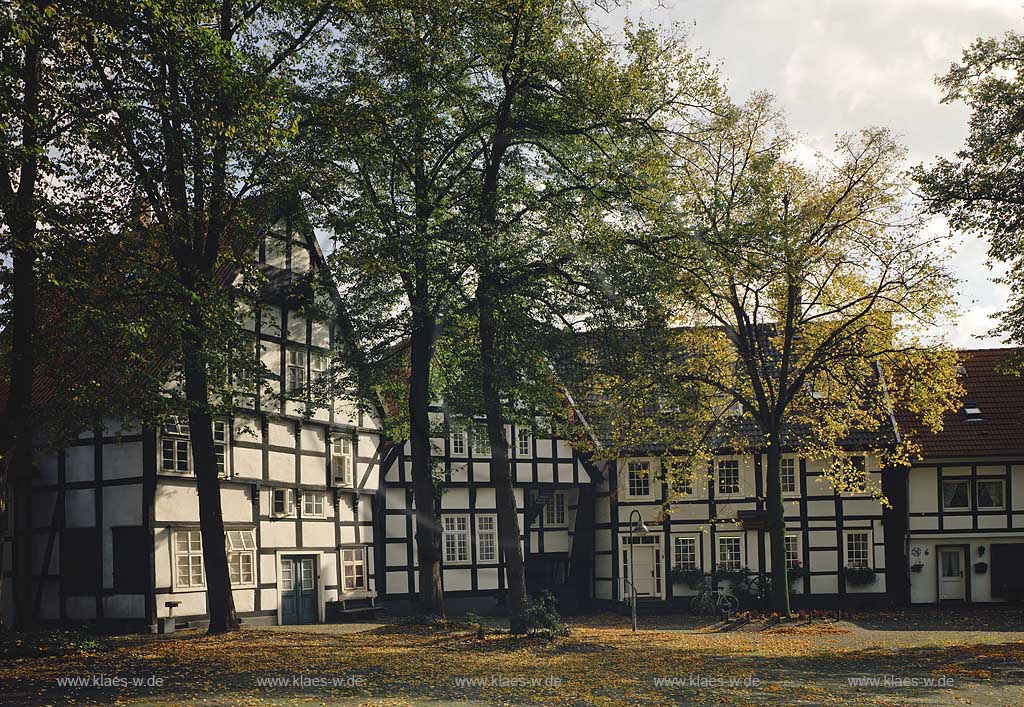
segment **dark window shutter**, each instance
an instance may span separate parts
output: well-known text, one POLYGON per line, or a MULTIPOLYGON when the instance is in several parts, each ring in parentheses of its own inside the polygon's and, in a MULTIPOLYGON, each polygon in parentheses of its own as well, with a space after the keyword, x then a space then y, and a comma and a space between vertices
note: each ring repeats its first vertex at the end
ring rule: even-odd
POLYGON ((61 576, 65 593, 71 596, 97 596, 102 590, 102 559, 98 528, 65 528, 61 534, 60 553, 61 576))
POLYGON ((990 546, 991 579, 992 597, 1017 600, 1024 598, 1024 572, 1020 571, 1024 563, 1024 543, 997 543, 990 546))
POLYGON ((149 545, 149 535, 143 526, 123 526, 121 527, 112 527, 113 561, 113 590, 120 593, 144 593, 148 591, 149 545))

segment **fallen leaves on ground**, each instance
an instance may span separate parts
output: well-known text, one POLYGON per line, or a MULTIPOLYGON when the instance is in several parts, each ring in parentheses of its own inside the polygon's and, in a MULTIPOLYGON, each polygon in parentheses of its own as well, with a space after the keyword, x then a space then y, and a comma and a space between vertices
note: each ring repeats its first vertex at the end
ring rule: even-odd
POLYGON ((807 636, 833 634, 841 634, 850 633, 851 629, 849 627, 836 623, 816 623, 812 624, 788 625, 780 625, 764 629, 765 633, 778 634, 803 635, 807 636))
MULTIPOLYGON (((455 625, 388 625, 365 632, 342 635, 252 629, 214 637, 191 631, 173 637, 125 636, 63 656, 46 656, 0 661, 0 684, 17 694, 16 705, 66 704, 73 693, 78 704, 168 705, 222 704, 226 705, 321 704, 373 707, 465 703, 602 707, 666 706, 694 700, 719 705, 791 704, 798 699, 830 704, 858 704, 869 693, 873 704, 907 704, 882 691, 848 687, 848 676, 900 673, 953 676, 967 690, 971 680, 1002 688, 1003 671, 1024 664, 1024 634, 993 634, 989 643, 954 645, 919 631, 896 648, 888 637, 834 623, 774 627, 757 633, 704 633, 666 621, 660 630, 630 631, 621 616, 601 616, 578 623, 570 637, 551 641, 513 638, 498 631, 478 640, 474 631, 455 625), (99 675, 131 679, 161 677, 161 685, 66 689, 57 686, 60 678, 99 675), (299 684, 284 684, 298 676, 299 684)), ((950 703, 950 694, 930 693, 921 704, 950 703)))

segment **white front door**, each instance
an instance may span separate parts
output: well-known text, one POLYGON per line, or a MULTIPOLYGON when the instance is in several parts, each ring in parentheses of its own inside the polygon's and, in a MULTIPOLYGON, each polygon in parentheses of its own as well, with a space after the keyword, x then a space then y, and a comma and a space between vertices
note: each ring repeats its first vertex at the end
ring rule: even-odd
POLYGON ((631 548, 632 554, 632 565, 635 577, 635 584, 638 597, 651 597, 660 595, 660 589, 658 579, 660 549, 654 546, 637 544, 631 548))
POLYGON ((965 583, 963 550, 959 548, 940 548, 939 553, 939 600, 963 600, 965 596, 965 583))

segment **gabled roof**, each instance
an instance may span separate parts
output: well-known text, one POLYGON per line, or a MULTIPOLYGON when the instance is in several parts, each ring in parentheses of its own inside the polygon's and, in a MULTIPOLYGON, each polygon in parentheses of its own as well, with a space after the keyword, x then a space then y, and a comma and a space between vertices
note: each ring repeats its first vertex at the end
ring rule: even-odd
MULTIPOLYGON (((724 453, 735 451, 735 440, 742 440, 745 446, 755 449, 765 449, 767 442, 759 426, 748 412, 719 420, 713 429, 709 428, 705 442, 709 448, 724 453)), ((891 418, 887 418, 877 429, 852 429, 839 443, 840 448, 850 451, 863 450, 896 443, 896 437, 891 418)), ((769 375, 778 374, 781 366, 781 355, 773 341, 778 327, 772 323, 763 323, 757 326, 756 334, 765 359, 759 367, 769 375)), ((782 447, 786 450, 794 449, 811 438, 813 433, 808 425, 791 422, 786 429, 782 447)), ((591 331, 574 334, 569 340, 568 351, 573 352, 588 347, 602 348, 605 342, 601 332, 591 331)), ((615 335, 619 342, 628 342, 623 348, 635 347, 637 351, 644 348, 649 332, 638 330, 619 330, 615 335)), ((638 454, 665 454, 680 451, 668 443, 662 443, 652 440, 634 450, 638 454)), ((571 353, 564 353, 559 360, 559 373, 563 380, 573 381, 571 353)), ((590 423, 597 437, 602 438, 608 434, 607 421, 591 418, 590 423)), ((652 397, 646 411, 647 416, 659 416, 659 403, 652 397)), ((668 355, 683 359, 688 353, 682 349, 672 349, 668 355)), ((673 327, 671 331, 684 332, 692 327, 673 327)), ((723 327, 713 326, 703 329, 724 332, 723 327)), ((883 395, 883 388, 878 386, 878 394, 883 395)))
POLYGON ((1024 457, 1024 378, 1004 371, 1003 367, 1012 357, 1020 354, 1020 350, 1006 348, 966 350, 961 352, 962 360, 961 379, 966 391, 962 406, 944 416, 944 429, 938 434, 921 433, 916 437, 925 459, 934 458, 1024 457))
MULTIPOLYGON (((78 349, 65 352, 60 346, 52 346, 46 350, 37 349, 32 394, 32 407, 43 420, 67 405, 65 393, 69 383, 83 383, 93 380, 97 389, 103 389, 119 381, 126 367, 131 365, 134 375, 158 381, 165 380, 177 363, 174 358, 159 350, 152 351, 141 360, 126 361, 121 358, 118 351, 103 351, 100 360, 84 361, 79 358, 84 353, 78 349)), ((311 247, 311 269, 316 272, 324 271, 324 257, 313 230, 299 204, 293 199, 270 194, 250 197, 242 204, 252 221, 243 237, 228 232, 221 250, 226 257, 216 268, 213 277, 218 286, 230 287, 241 271, 241 261, 251 256, 252 240, 261 238, 287 214, 295 217, 294 230, 311 247)), ((47 327, 59 336, 68 311, 77 304, 67 299, 61 291, 49 292, 42 288, 37 293, 37 316, 40 328, 47 327)), ((8 415, 10 388, 8 377, 10 338, 6 330, 0 333, 0 422, 8 415)), ((293 273, 258 264, 268 281, 263 289, 263 296, 270 292, 287 292, 293 283, 293 273)), ((138 242, 124 247, 147 247, 145 236, 138 231, 138 242)))

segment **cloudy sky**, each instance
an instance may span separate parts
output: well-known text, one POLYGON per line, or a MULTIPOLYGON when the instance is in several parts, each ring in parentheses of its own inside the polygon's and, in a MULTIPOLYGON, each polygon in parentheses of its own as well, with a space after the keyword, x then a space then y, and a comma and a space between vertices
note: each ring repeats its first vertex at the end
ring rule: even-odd
MULTIPOLYGON (((1024 31, 1024 3, 1020 0, 637 0, 618 12, 608 22, 616 24, 621 13, 656 24, 687 24, 691 41, 719 61, 734 99, 741 99, 756 89, 774 92, 804 144, 815 150, 829 148, 833 134, 871 125, 887 126, 901 135, 910 152, 910 164, 930 161, 938 154, 952 155, 965 139, 968 113, 962 105, 939 105, 941 95, 932 79, 959 58, 962 49, 976 37, 1000 35, 1010 29, 1024 31)), ((998 340, 984 337, 993 324, 988 316, 1005 305, 1005 290, 991 281, 993 272, 986 267, 983 241, 957 236, 954 264, 962 280, 960 298, 963 317, 948 336, 956 346, 999 346, 998 340)), ((932 228, 946 228, 941 221, 932 228)))

